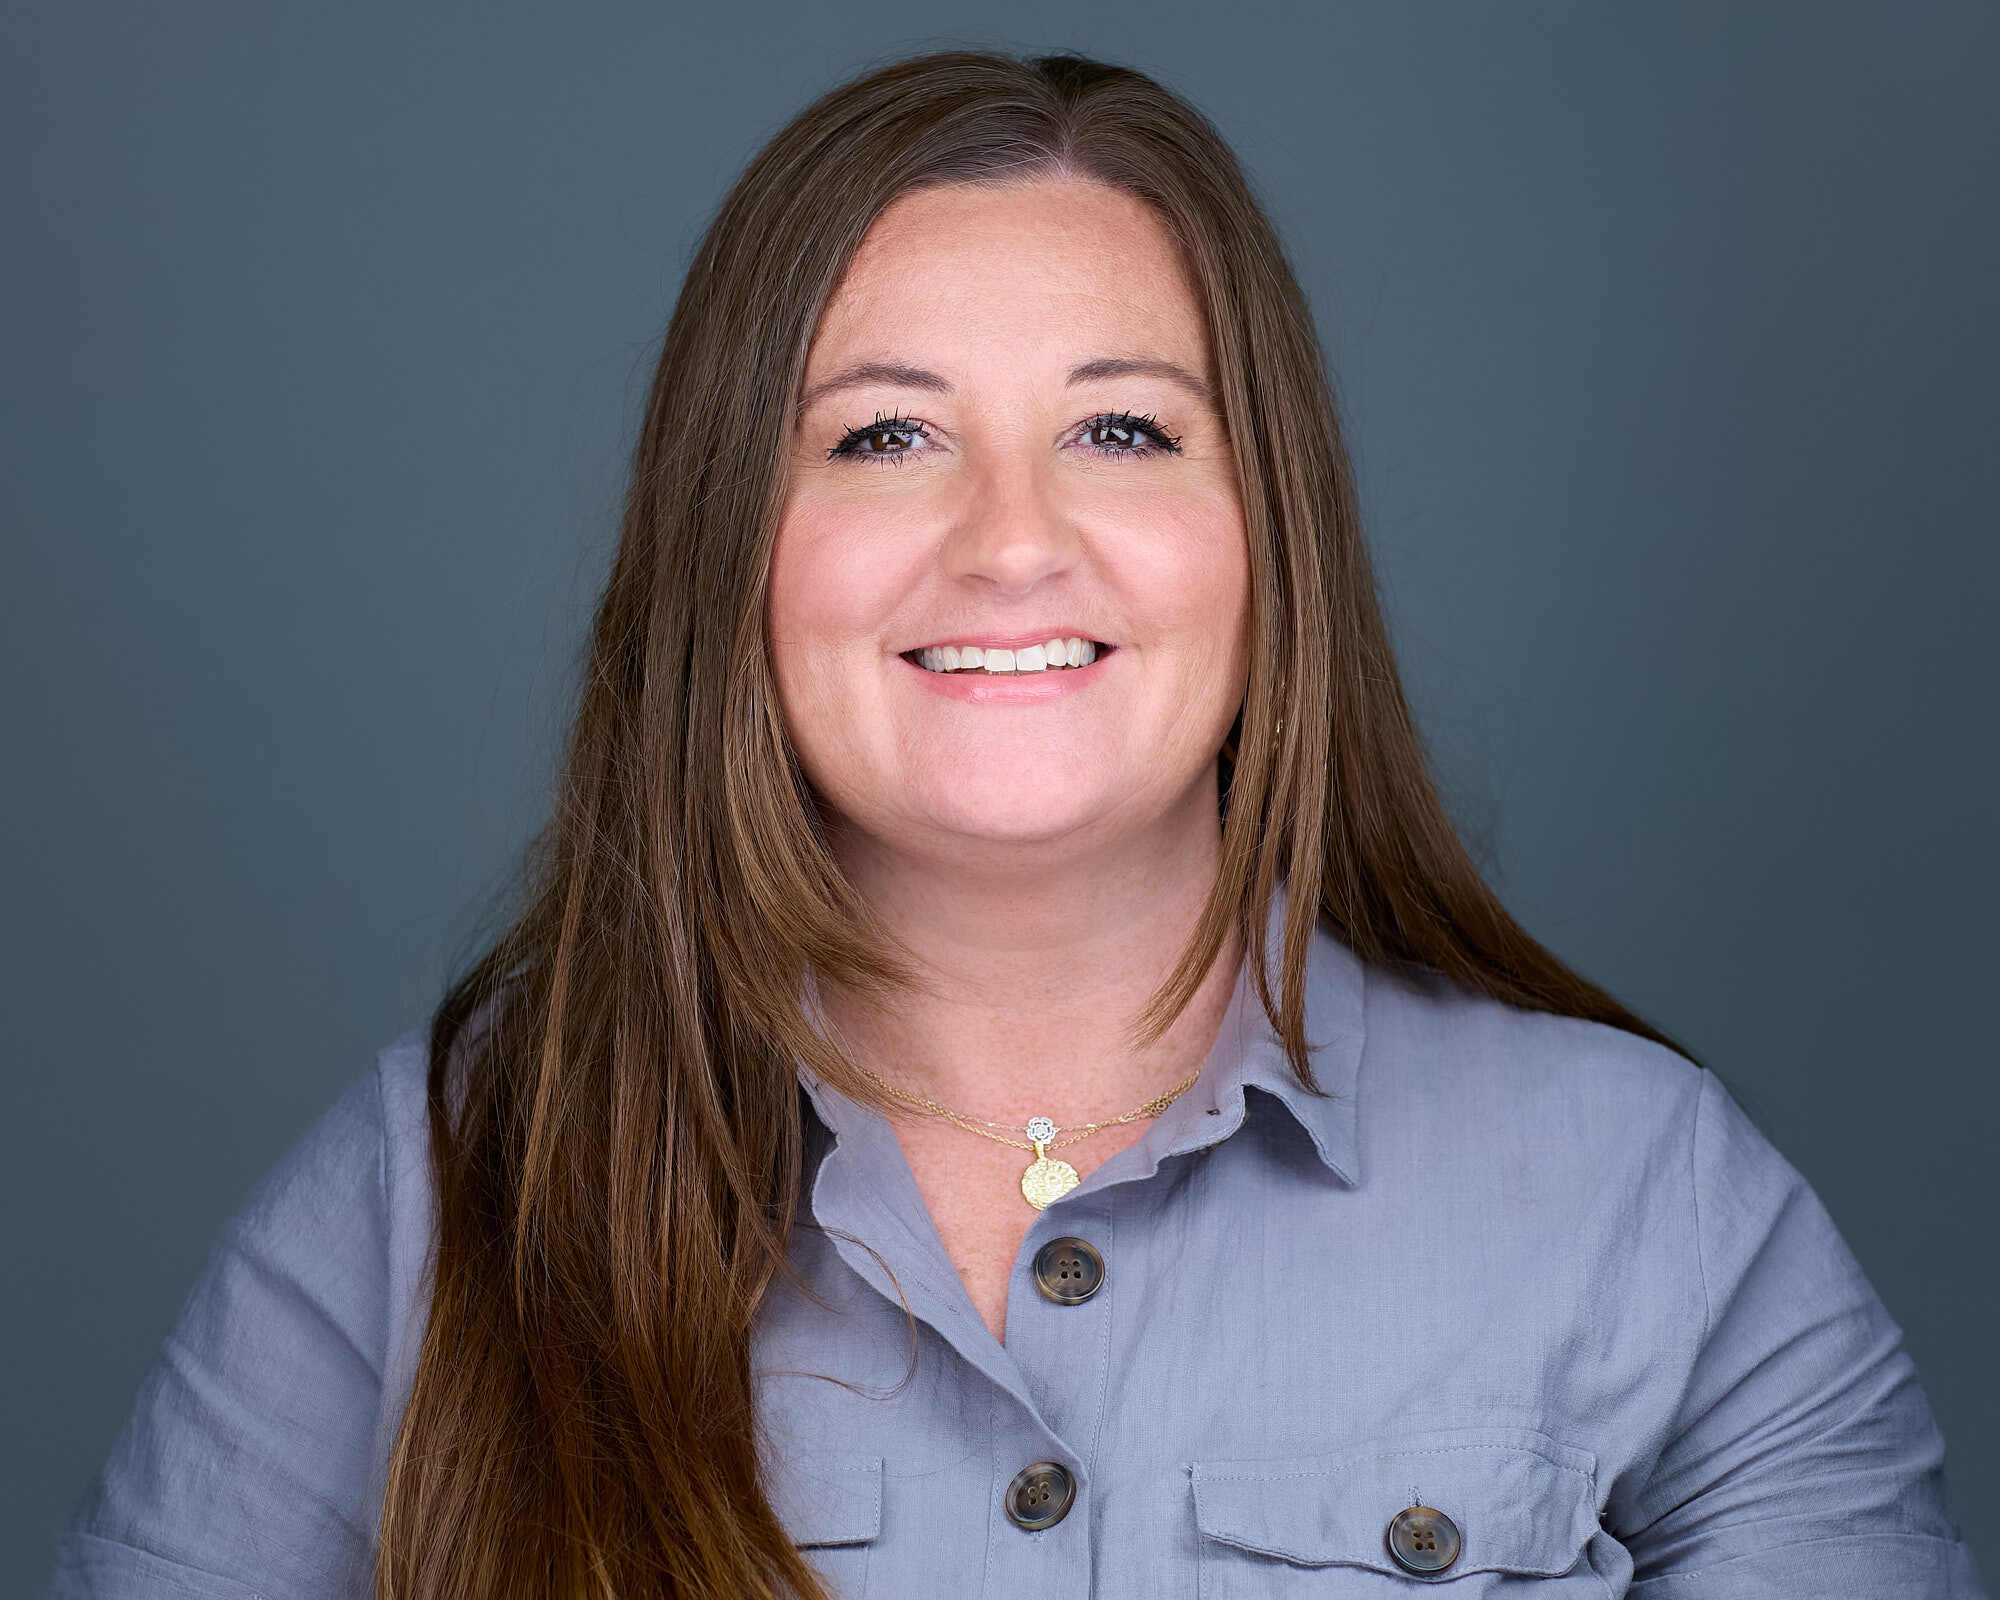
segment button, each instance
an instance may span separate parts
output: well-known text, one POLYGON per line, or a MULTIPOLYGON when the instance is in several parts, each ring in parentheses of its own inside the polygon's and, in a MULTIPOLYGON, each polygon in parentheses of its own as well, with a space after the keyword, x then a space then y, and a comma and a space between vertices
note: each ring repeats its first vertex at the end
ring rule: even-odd
POLYGON ((1033 1261, 1032 1270, 1036 1287, 1045 1298, 1061 1304, 1077 1304, 1090 1298, 1103 1283, 1104 1265, 1102 1255, 1085 1240, 1070 1235, 1049 1240, 1038 1251, 1033 1261))
POLYGON ((1460 1553, 1461 1535, 1455 1523, 1444 1513, 1431 1507, 1418 1505, 1400 1510, 1386 1527, 1386 1538, 1389 1551, 1398 1566, 1411 1573, 1425 1575, 1443 1571, 1452 1565, 1460 1553))
POLYGON ((1058 1462, 1036 1462, 1018 1472, 1008 1485, 1004 1499, 1005 1510, 1013 1522, 1024 1529, 1037 1530, 1053 1526, 1068 1513, 1075 1496, 1074 1480, 1068 1470, 1058 1462))

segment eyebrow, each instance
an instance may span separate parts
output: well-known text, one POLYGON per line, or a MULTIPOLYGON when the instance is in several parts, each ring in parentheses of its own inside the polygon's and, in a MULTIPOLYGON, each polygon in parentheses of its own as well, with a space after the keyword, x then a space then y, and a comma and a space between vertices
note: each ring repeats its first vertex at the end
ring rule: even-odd
MULTIPOLYGON (((804 391, 795 413, 800 416, 835 393, 871 384, 882 384, 944 395, 954 392, 952 383, 939 373, 897 361, 863 361, 842 369, 804 391)), ((1160 378, 1180 386, 1211 409, 1219 410, 1213 386, 1203 377, 1170 360, 1148 357, 1099 357, 1075 366, 1068 374, 1064 385, 1071 388, 1106 378, 1140 376, 1160 378)))

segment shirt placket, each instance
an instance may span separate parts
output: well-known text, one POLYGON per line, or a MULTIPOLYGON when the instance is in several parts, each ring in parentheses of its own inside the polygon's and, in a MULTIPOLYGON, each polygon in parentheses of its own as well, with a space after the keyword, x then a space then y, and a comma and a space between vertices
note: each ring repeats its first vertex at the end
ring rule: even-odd
MULTIPOLYGON (((912 1314, 937 1332, 968 1368, 991 1386, 985 1570, 987 1593, 1087 1597, 1092 1593, 1095 1506, 1091 1462, 1117 1364, 1111 1285, 1119 1271, 1144 1272, 1145 1263, 1122 1255, 1117 1207, 1130 1202, 1111 1193, 1155 1174, 1164 1158, 1208 1148, 1227 1136, 1241 1120, 1240 1096, 1234 1118, 1215 1108, 1213 1080, 1198 1102, 1192 1093, 1171 1105, 1139 1141, 1116 1154, 1042 1212, 1027 1231, 1010 1274, 1005 1345, 985 1326, 939 1239, 903 1151, 886 1120, 811 1085, 820 1113, 838 1133, 811 1185, 811 1209, 845 1265, 894 1305, 906 1298, 912 1314), (1104 1281, 1086 1298, 1076 1299, 1070 1276, 1095 1257, 1104 1281)), ((1233 1029, 1224 1028, 1218 1048, 1237 1046, 1233 1029)), ((1128 1253, 1138 1248, 1141 1229, 1127 1229, 1128 1253)))

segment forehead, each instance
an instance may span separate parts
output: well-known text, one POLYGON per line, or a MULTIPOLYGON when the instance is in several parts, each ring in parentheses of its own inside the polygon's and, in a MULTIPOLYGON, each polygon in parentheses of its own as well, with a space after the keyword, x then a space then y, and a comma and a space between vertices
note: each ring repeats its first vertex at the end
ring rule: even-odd
POLYGON ((1046 335, 1069 352, 1076 339, 1097 340, 1111 353, 1142 353, 1203 364, 1206 340, 1197 294, 1166 224, 1147 203, 1123 191, 1084 181, 1053 179, 1000 188, 946 185, 902 195, 879 215, 862 241, 822 317, 808 362, 809 372, 854 355, 928 338, 973 350, 995 344, 1025 356, 1046 335))

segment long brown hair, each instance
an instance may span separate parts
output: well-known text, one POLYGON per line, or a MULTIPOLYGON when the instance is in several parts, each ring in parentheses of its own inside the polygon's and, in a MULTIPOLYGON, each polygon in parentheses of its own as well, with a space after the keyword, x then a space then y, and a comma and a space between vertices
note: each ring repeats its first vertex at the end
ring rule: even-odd
POLYGON ((838 869, 778 710, 764 642, 765 585, 801 373, 821 311, 874 217, 918 185, 1084 177, 1142 197, 1170 228, 1201 297, 1250 540, 1253 638, 1246 702, 1221 756, 1220 870, 1189 944, 1137 1024, 1136 1043, 1156 1040, 1199 987, 1232 927, 1242 933, 1259 996, 1302 1082, 1315 1089, 1304 1034, 1304 965, 1317 920, 1368 962, 1429 970, 1500 1001, 1665 1038, 1531 939, 1484 884, 1441 807, 1395 669, 1360 529, 1353 477, 1307 305, 1271 226, 1224 141, 1200 111, 1144 74, 1067 54, 1034 58, 950 50, 897 61, 831 90, 776 135, 737 181, 704 234, 670 320, 635 450, 620 542, 595 622, 552 815, 524 859, 518 916, 441 1001, 430 1026, 429 1116, 439 1216, 428 1326, 386 1486, 376 1600, 822 1596, 760 1482, 751 1351, 753 1316, 774 1278, 800 1283, 787 1256, 804 1159, 799 1061, 866 1105, 891 1108, 806 1021, 806 974, 879 993, 905 980, 906 965, 838 869), (1265 914, 1281 878, 1287 899, 1278 995, 1266 983, 1265 914))

